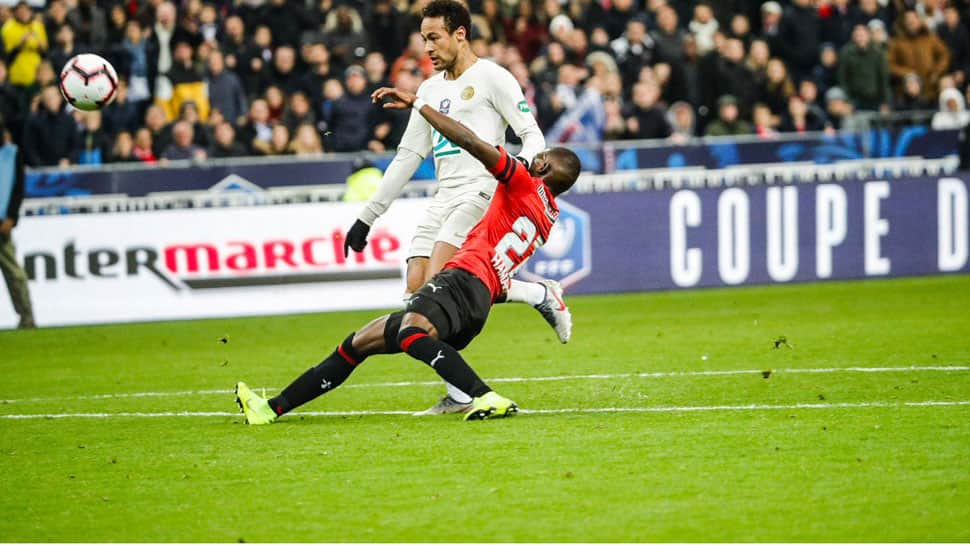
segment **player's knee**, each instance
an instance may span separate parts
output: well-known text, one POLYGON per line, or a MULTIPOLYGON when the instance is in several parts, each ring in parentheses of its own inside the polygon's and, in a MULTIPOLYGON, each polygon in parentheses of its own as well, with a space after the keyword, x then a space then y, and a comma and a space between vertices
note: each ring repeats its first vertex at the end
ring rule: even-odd
POLYGON ((413 343, 423 338, 428 337, 428 331, 423 328, 415 326, 403 326, 399 331, 396 338, 397 345, 399 346, 402 351, 407 352, 413 343))

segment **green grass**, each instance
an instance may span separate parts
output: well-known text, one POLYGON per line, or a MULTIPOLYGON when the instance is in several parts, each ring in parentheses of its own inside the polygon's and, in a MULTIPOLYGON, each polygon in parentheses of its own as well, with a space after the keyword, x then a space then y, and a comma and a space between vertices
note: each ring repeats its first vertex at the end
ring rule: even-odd
MULTIPOLYGON (((344 416, 291 414, 277 425, 249 429, 238 416, 0 419, 0 541, 834 541, 969 541, 970 527, 970 405, 905 405, 929 401, 970 402, 970 371, 929 369, 886 372, 792 372, 822 368, 970 366, 970 276, 573 298, 574 340, 563 347, 532 309, 508 305, 495 309, 484 333, 464 354, 485 379, 525 409, 669 408, 659 412, 524 413, 511 420, 465 423, 454 417, 419 418, 382 414, 344 416), (568 376, 624 373, 624 377, 502 382, 499 378, 568 376), (683 411, 684 407, 771 405, 771 409, 683 411), (746 374, 698 375, 693 371, 753 370, 746 374), (772 348, 781 335, 792 347, 772 348), (671 375, 635 377, 628 374, 657 372, 671 375), (766 380, 758 370, 775 370, 766 380)), ((236 411, 230 394, 186 392, 229 388, 239 379, 277 389, 326 355, 350 331, 374 315, 373 311, 349 313, 0 332, 0 400, 0 415, 236 411), (171 396, 77 398, 136 392, 184 392, 171 396)), ((307 412, 423 410, 442 393, 438 385, 387 386, 384 382, 436 380, 432 370, 403 356, 368 359, 345 386, 305 407, 307 412)))

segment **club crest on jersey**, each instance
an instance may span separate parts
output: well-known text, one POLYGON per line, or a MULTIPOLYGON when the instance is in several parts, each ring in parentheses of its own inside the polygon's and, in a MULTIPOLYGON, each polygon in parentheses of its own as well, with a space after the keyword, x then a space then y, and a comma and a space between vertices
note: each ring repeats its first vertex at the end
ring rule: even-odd
POLYGON ((443 114, 448 114, 450 110, 451 101, 447 97, 441 100, 439 107, 439 112, 443 114))
POLYGON ((473 98, 475 94, 475 90, 472 86, 468 86, 463 89, 460 96, 464 100, 469 100, 473 98))

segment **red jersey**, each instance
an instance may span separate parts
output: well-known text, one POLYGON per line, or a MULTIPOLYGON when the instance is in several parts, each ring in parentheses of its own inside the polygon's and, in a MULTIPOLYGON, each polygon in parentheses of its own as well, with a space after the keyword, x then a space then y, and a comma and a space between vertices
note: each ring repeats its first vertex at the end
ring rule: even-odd
POLYGON ((532 177, 527 168, 499 146, 500 159, 491 171, 499 182, 485 215, 472 229, 458 252, 445 264, 444 269, 455 268, 470 272, 483 281, 490 291, 493 301, 509 288, 511 279, 518 267, 540 247, 546 242, 552 227, 560 213, 551 192, 540 178, 532 177))

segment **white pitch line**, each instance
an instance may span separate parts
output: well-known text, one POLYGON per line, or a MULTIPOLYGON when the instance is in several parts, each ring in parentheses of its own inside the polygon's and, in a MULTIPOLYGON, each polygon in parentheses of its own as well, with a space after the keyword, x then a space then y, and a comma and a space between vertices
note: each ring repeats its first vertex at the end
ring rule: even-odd
MULTIPOLYGON (((895 403, 887 402, 769 405, 750 404, 746 405, 680 406, 640 407, 605 407, 519 410, 523 414, 609 413, 661 413, 684 412, 741 411, 763 411, 817 409, 891 408, 934 407, 970 406, 970 400, 958 401, 928 401, 895 403)), ((89 418, 101 419, 106 418, 159 418, 182 417, 242 417, 239 412, 162 412, 82 413, 18 414, 0 415, 0 419, 12 420, 41 419, 89 418)), ((358 416, 386 416, 413 415, 411 411, 307 411, 295 413, 291 416, 335 417, 358 416)))
MULTIPOLYGON (((489 378, 486 382, 495 383, 547 382, 574 380, 608 380, 628 378, 659 378, 682 377, 727 376, 754 374, 759 375, 767 370, 761 369, 750 369, 746 370, 716 370, 604 374, 566 375, 539 377, 521 377, 489 378)), ((57 397, 48 397, 0 400, 0 404, 54 401, 73 401, 156 397, 177 397, 201 395, 225 395, 233 393, 233 389, 210 389, 161 392, 140 392, 57 397)), ((855 367, 833 368, 796 368, 771 370, 771 374, 818 374, 841 373, 861 373, 924 372, 955 372, 970 371, 970 366, 902 366, 900 367, 855 367)), ((348 384, 341 388, 370 388, 432 386, 439 386, 442 381, 403 381, 348 384)), ((279 387, 264 387, 268 391, 278 391, 279 387)))

